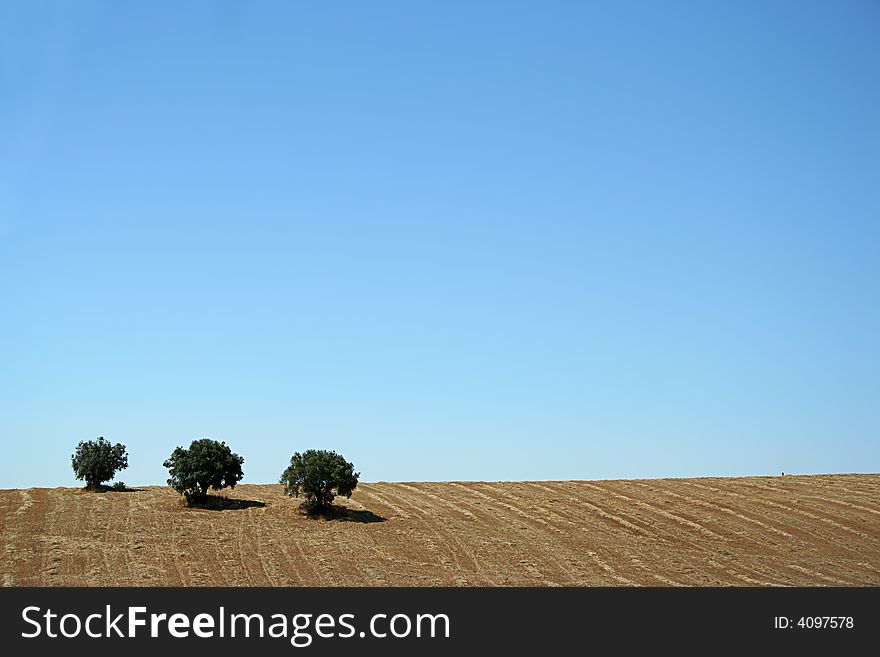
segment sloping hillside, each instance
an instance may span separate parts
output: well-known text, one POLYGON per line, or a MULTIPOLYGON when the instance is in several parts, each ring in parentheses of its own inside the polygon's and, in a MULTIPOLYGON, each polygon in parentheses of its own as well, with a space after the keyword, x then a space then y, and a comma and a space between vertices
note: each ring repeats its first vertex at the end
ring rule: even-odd
POLYGON ((130 492, 87 493, 77 489, 0 490, 0 531, 3 553, 0 574, 4 585, 563 585, 867 585, 880 586, 880 475, 826 475, 816 476, 599 481, 396 483, 360 484, 348 505, 347 517, 330 521, 306 519, 279 485, 242 485, 229 493, 227 502, 218 510, 190 509, 168 487, 146 487, 130 492))

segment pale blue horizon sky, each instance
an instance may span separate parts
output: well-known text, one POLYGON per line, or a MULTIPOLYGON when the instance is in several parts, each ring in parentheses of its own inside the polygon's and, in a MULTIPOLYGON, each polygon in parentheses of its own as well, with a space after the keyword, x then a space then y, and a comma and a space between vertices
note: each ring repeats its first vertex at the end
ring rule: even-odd
POLYGON ((0 488, 75 485, 69 459, 76 442, 102 436, 128 446, 131 466, 118 477, 134 486, 165 483, 163 461, 175 447, 206 436, 225 441, 244 458, 245 483, 275 482, 294 451, 333 448, 354 462, 364 481, 592 479, 879 471, 880 466, 880 5, 852 2, 670 2, 216 3, 8 2, 0 6, 0 430, 7 461, 0 488))

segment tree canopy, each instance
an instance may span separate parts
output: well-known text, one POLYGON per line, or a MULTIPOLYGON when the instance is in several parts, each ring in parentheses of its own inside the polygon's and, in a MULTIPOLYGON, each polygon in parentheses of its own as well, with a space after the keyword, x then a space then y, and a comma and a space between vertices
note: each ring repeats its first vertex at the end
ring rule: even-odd
POLYGON ((77 479, 84 480, 88 489, 93 490, 99 489, 102 483, 113 478, 118 471, 128 467, 128 458, 125 446, 120 443, 112 444, 100 436, 96 440, 82 441, 78 444, 72 456, 72 465, 74 473, 77 479))
POLYGON ((336 495, 350 497, 358 482, 359 473, 354 472, 354 466, 334 451, 318 450, 311 449, 302 453, 296 452, 291 458, 290 464, 281 475, 280 482, 285 485, 285 493, 292 496, 305 496, 304 504, 310 515, 326 513, 330 508, 336 495))
POLYGON ((225 442, 220 442, 207 438, 193 440, 188 450, 178 446, 163 464, 169 471, 170 477, 167 482, 171 487, 186 498, 188 504, 206 501, 209 489, 219 490, 225 487, 233 488, 243 477, 242 465, 244 458, 232 452, 225 442))

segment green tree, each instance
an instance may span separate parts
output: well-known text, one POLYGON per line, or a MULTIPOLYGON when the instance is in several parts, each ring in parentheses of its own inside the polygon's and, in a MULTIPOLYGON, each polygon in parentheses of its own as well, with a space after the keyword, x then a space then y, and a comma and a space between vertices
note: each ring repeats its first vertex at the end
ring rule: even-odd
POLYGON ((79 442, 72 456, 72 466, 76 478, 85 481, 87 490, 98 490, 103 482, 112 479, 117 471, 127 468, 128 464, 128 458, 125 446, 120 443, 112 444, 100 436, 95 440, 79 442))
POLYGON ((244 458, 232 452, 225 442, 220 442, 207 438, 193 440, 188 450, 178 446, 163 464, 169 471, 170 477, 167 481, 172 488, 186 498, 188 504, 203 502, 208 498, 208 489, 219 490, 225 487, 233 488, 243 477, 242 465, 244 458))
POLYGON ((314 515, 328 512, 336 495, 350 497, 357 484, 360 473, 354 472, 354 466, 334 451, 318 450, 308 450, 303 453, 294 453, 288 466, 281 475, 280 482, 285 485, 285 493, 292 496, 304 495, 304 504, 309 514, 314 515))

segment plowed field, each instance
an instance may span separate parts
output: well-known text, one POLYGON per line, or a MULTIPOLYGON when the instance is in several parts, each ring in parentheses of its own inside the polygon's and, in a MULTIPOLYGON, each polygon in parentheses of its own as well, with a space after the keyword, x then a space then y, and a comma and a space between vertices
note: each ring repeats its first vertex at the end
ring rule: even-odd
POLYGON ((229 492, 224 509, 186 509, 181 497, 166 487, 145 487, 129 492, 89 493, 72 488, 0 490, 0 574, 4 585, 88 586, 321 585, 539 585, 758 586, 781 585, 880 585, 880 475, 825 475, 780 477, 467 483, 361 483, 346 505, 351 511, 341 519, 316 520, 303 517, 296 500, 284 496, 280 485, 242 485, 229 492))

